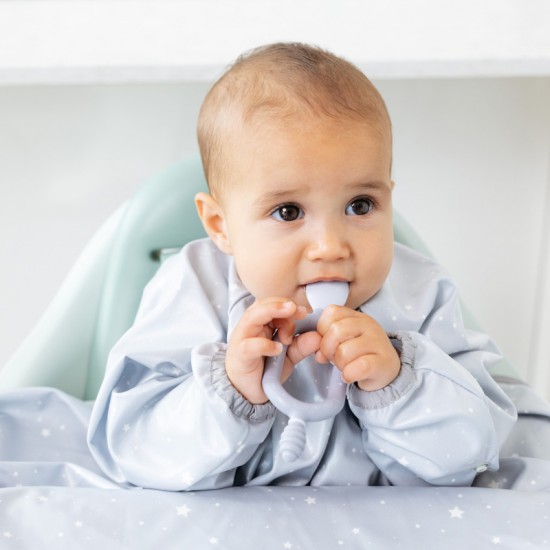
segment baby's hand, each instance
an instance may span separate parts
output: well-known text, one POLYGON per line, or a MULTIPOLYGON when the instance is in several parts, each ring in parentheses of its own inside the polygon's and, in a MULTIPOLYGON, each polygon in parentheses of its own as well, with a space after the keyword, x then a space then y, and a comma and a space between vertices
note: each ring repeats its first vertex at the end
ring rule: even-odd
POLYGON ((345 382, 352 383, 356 382, 362 390, 371 391, 380 389, 390 384, 398 376, 400 369, 400 359, 397 352, 391 343, 383 328, 370 316, 343 306, 329 306, 320 317, 317 329, 322 338, 316 357, 318 362, 332 362, 342 372, 342 376, 345 382))
POLYGON ((283 381, 289 376, 293 365, 308 355, 319 349, 320 336, 316 333, 306 333, 293 340, 296 320, 303 319, 306 315, 306 309, 285 298, 267 298, 255 302, 245 313, 235 328, 228 342, 225 367, 229 379, 233 385, 250 403, 257 404, 266 403, 268 399, 262 388, 262 381, 265 357, 276 356, 282 352, 283 344, 289 345, 283 369, 283 381), (276 328, 280 342, 271 340, 276 328))

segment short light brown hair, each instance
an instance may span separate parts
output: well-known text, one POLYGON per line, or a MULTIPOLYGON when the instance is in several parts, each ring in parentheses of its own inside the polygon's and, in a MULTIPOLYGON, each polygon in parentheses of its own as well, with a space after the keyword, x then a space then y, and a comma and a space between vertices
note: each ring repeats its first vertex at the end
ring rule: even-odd
POLYGON ((228 171, 230 160, 224 156, 224 144, 235 138, 243 125, 260 116, 278 120, 304 114, 348 121, 365 121, 380 132, 381 138, 387 139, 391 148, 391 122, 384 100, 369 79, 353 64, 331 53, 316 47, 299 43, 276 43, 254 49, 240 56, 213 86, 207 95, 200 110, 197 132, 204 172, 211 191, 221 183, 228 171))

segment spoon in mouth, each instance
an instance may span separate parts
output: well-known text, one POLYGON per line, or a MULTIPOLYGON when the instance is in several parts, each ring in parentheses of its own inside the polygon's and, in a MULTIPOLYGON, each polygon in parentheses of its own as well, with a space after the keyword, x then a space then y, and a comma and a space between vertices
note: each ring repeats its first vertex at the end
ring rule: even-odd
MULTIPOLYGON (((311 403, 300 400, 288 393, 281 383, 281 376, 287 345, 278 356, 266 358, 264 373, 262 383, 264 391, 275 407, 288 416, 289 421, 280 439, 280 452, 283 459, 289 462, 295 461, 303 452, 306 442, 306 431, 305 422, 318 421, 333 417, 344 407, 347 385, 342 381, 340 372, 333 365, 327 364, 318 367, 329 369, 330 378, 325 399, 311 403)), ((296 333, 316 330, 318 321, 324 309, 331 304, 342 305, 346 303, 349 292, 349 283, 340 281, 323 281, 306 285, 306 296, 313 310, 305 319, 296 322, 296 333)))
POLYGON ((330 305, 337 305, 342 306, 346 303, 349 293, 349 283, 342 281, 321 281, 306 285, 306 296, 313 310, 323 310, 330 305))

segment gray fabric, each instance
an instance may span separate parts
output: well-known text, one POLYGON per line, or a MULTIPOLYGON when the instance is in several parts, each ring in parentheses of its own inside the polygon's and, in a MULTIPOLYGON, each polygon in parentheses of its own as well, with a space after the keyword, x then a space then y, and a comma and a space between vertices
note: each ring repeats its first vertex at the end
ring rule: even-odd
POLYGON ((0 393, 0 547, 8 550, 44 548, 93 550, 166 548, 231 549, 382 548, 386 550, 409 548, 462 550, 466 548, 546 548, 550 543, 550 407, 527 386, 507 379, 500 384, 520 410, 519 419, 505 443, 500 471, 477 476, 474 487, 302 486, 239 487, 195 492, 167 492, 155 490, 125 489, 106 477, 95 464, 86 446, 86 431, 92 403, 81 402, 57 390, 41 387, 0 393))
MULTIPOLYGON (((176 256, 166 261, 145 291, 136 322, 113 349, 90 422, 89 445, 100 467, 116 482, 148 488, 172 490, 205 490, 241 485, 353 485, 389 483, 396 485, 470 485, 480 469, 498 470, 499 449, 515 422, 515 407, 488 373, 500 356, 494 343, 484 335, 468 331, 463 326, 456 288, 446 272, 436 263, 397 243, 391 272, 381 290, 360 309, 377 320, 393 339, 402 356, 402 371, 389 387, 371 392, 349 387, 347 405, 336 417, 306 424, 306 451, 292 464, 280 459, 279 440, 288 418, 279 411, 251 406, 220 374, 226 343, 239 318, 254 300, 238 278, 231 258, 221 253, 208 239, 192 242, 176 256)), ((303 361, 285 384, 290 394, 307 401, 316 401, 326 390, 327 381, 311 361, 303 361)))

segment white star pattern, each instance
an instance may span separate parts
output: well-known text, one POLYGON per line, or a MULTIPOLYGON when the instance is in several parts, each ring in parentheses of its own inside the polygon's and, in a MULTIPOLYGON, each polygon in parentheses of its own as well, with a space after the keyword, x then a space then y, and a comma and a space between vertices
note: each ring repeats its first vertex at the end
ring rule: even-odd
MULTIPOLYGON (((387 533, 386 517, 407 511, 408 502, 385 487, 368 490, 368 518, 365 518, 365 506, 356 506, 343 487, 335 494, 313 487, 245 487, 234 490, 240 492, 236 504, 223 493, 196 491, 195 486, 201 487, 199 471, 194 465, 180 463, 170 455, 180 444, 178 438, 165 438, 172 443, 167 450, 162 473, 174 480, 175 490, 190 490, 181 494, 156 491, 142 501, 126 498, 128 491, 81 491, 78 475, 86 474, 87 462, 74 464, 80 471, 65 467, 50 469, 41 460, 41 450, 36 462, 6 462, 3 471, 6 484, 18 490, 18 505, 21 501, 20 487, 27 490, 23 495, 25 505, 49 515, 61 504, 70 504, 67 511, 42 525, 19 525, 14 513, 0 518, 0 548, 14 546, 28 538, 49 538, 53 546, 79 538, 83 547, 97 540, 94 524, 99 509, 103 514, 102 531, 109 540, 126 543, 130 547, 140 547, 146 535, 166 537, 168 545, 188 544, 188 537, 204 550, 222 548, 232 541, 261 540, 273 545, 273 550, 304 550, 305 546, 340 548, 376 546, 376 538, 379 533, 389 547, 393 541, 404 548, 407 544, 399 530, 387 533), (296 538, 291 525, 281 529, 282 522, 299 520, 309 534, 296 538), (43 487, 45 478, 58 486, 43 487), (155 510, 156 522, 149 516, 152 505, 155 510), (76 486, 67 493, 59 487, 76 486), (258 519, 249 515, 256 508, 258 519), (139 522, 140 515, 149 519, 139 522)), ((513 501, 501 500, 504 486, 513 490, 506 493, 507 500, 514 498, 516 480, 500 473, 487 472, 479 485, 491 488, 481 498, 468 487, 462 487, 458 478, 455 486, 437 490, 439 494, 415 495, 415 503, 403 522, 411 537, 433 542, 443 548, 460 542, 460 531, 475 529, 480 545, 508 547, 516 539, 527 546, 542 542, 550 550, 550 534, 544 535, 544 522, 550 521, 550 514, 545 497, 534 494, 531 502, 526 500, 519 506, 513 501), (531 543, 525 540, 524 529, 531 530, 531 543), (459 508, 457 500, 465 507, 459 508)), ((56 441, 61 438, 67 443, 82 441, 82 423, 78 424, 67 413, 63 400, 59 409, 47 410, 44 404, 44 417, 38 417, 36 410, 21 408, 19 403, 13 403, 14 416, 24 424, 28 438, 10 440, 19 427, 0 419, 0 446, 9 438, 6 444, 41 444, 52 460, 64 460, 56 441)), ((543 485, 546 479, 539 468, 525 469, 519 481, 533 490, 543 485)), ((379 451, 391 455, 404 472, 415 458, 403 447, 379 451)), ((134 446, 131 419, 115 427, 119 440, 126 441, 129 454, 134 446)), ((522 449, 529 449, 530 441, 518 435, 516 453, 509 452, 520 463, 523 459, 522 449)), ((0 517, 4 509, 9 510, 14 494, 0 494, 0 517)), ((345 441, 345 447, 350 455, 366 453, 351 441, 345 441)), ((319 440, 328 440, 330 432, 321 423, 315 434, 319 440)), ((467 405, 461 409, 465 419, 475 416, 478 407, 467 405)), ((423 407, 431 416, 439 414, 439 404, 424 403, 423 407)), ((248 449, 238 437, 234 452, 241 453, 248 449)), ((444 462, 452 458, 445 449, 440 456, 444 462)), ((456 430, 465 434, 465 424, 456 423, 456 430)), ((331 470, 324 466, 323 472, 330 482, 331 470)), ((471 464, 472 474, 482 460, 471 464)), ((432 432, 434 424, 426 429, 426 438, 432 432)), ((372 450, 376 452, 380 444, 374 440, 372 450)), ((414 438, 412 429, 404 435, 414 438)), ((160 435, 160 447, 167 444, 160 435)), ((533 446, 546 443, 535 441, 533 446)))
POLYGON ((450 515, 451 518, 462 519, 462 515, 464 514, 464 510, 462 510, 456 506, 452 509, 450 509, 447 511, 451 514, 450 515))
POLYGON ((176 507, 177 513, 178 516, 182 516, 186 518, 188 517, 188 514, 193 510, 190 508, 184 504, 184 505, 176 507))

